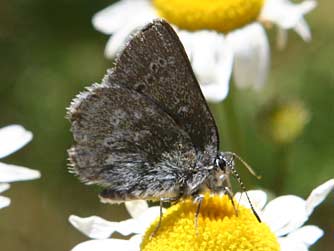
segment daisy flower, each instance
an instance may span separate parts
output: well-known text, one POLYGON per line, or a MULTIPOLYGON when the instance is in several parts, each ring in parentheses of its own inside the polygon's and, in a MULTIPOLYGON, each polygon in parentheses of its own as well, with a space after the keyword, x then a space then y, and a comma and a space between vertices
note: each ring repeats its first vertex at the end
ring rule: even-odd
POLYGON ((108 35, 112 35, 106 45, 105 53, 107 57, 114 58, 117 53, 121 51, 131 32, 138 29, 155 18, 161 17, 172 23, 184 45, 205 96, 209 101, 218 102, 222 100, 228 95, 229 83, 232 73, 237 87, 251 87, 258 90, 265 84, 270 61, 270 53, 268 40, 264 27, 269 27, 274 25, 278 27, 278 45, 283 48, 287 39, 287 30, 294 29, 306 42, 311 39, 310 30, 303 16, 314 9, 317 4, 315 0, 305 0, 300 3, 293 3, 288 0, 220 0, 216 1, 202 0, 121 0, 94 15, 92 22, 95 28, 108 35))
POLYGON ((172 250, 258 250, 305 251, 323 235, 323 231, 319 227, 310 225, 303 226, 315 208, 324 200, 334 187, 334 179, 331 179, 313 190, 306 200, 294 195, 286 195, 275 198, 266 205, 267 196, 265 192, 259 190, 247 192, 263 223, 258 222, 249 207, 244 197, 237 193, 234 201, 240 201, 237 215, 228 197, 205 195, 198 220, 198 228, 194 227, 194 214, 197 206, 189 199, 174 205, 165 211, 159 230, 154 237, 150 238, 159 220, 159 207, 149 207, 145 201, 126 202, 126 207, 132 218, 119 222, 111 222, 96 216, 82 218, 72 215, 69 219, 70 223, 87 236, 93 239, 76 245, 71 251, 83 251, 94 250, 98 251, 111 250, 125 251, 172 250), (115 231, 125 236, 133 235, 129 240, 123 240, 110 237, 115 231))
MULTIPOLYGON (((30 142, 33 136, 31 132, 26 130, 20 125, 12 125, 0 128, 0 158, 3 158, 13 153, 21 148, 29 142, 30 142)), ((40 177, 40 172, 36 170, 29 169, 25 167, 7 164, 0 162, 0 193, 6 190, 10 187, 9 183, 17 181, 36 179, 40 177)), ((0 209, 9 206, 10 202, 9 198, 0 195, 0 209)))

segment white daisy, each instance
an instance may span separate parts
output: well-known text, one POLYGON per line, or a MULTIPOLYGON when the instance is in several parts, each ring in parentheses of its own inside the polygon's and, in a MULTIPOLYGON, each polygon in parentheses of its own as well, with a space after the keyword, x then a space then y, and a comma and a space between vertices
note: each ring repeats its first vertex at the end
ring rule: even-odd
POLYGON ((308 26, 303 16, 315 8, 317 4, 315 0, 305 0, 300 3, 293 3, 289 0, 225 0, 218 1, 188 0, 174 0, 170 1, 158 0, 121 0, 99 12, 93 18, 93 24, 96 29, 111 36, 106 46, 105 53, 108 58, 114 58, 129 38, 130 33, 158 17, 163 17, 174 24, 180 38, 184 45, 200 83, 204 94, 209 101, 218 102, 224 99, 228 93, 230 76, 233 68, 233 77, 238 87, 252 87, 256 89, 261 88, 266 81, 270 60, 270 53, 268 40, 264 28, 273 25, 278 26, 278 45, 283 48, 286 43, 288 29, 293 29, 306 41, 311 40, 311 34, 308 26))
MULTIPOLYGON (((258 224, 249 209, 249 213, 255 221, 254 225, 269 226, 271 232, 280 245, 277 250, 286 251, 305 251, 323 235, 323 231, 319 227, 310 225, 303 226, 313 211, 327 196, 332 190, 334 186, 334 179, 332 179, 314 189, 306 200, 293 195, 280 196, 270 202, 265 206, 267 198, 266 193, 260 190, 248 192, 254 206, 265 224, 258 224)), ((159 207, 149 207, 145 201, 126 202, 126 207, 132 218, 121 222, 111 222, 96 216, 86 218, 82 218, 72 215, 69 220, 73 226, 86 235, 95 240, 90 240, 79 244, 72 249, 72 251, 86 251, 93 249, 97 251, 112 250, 124 251, 126 250, 137 251, 141 250, 140 246, 145 232, 154 229, 155 224, 151 225, 154 219, 159 218, 159 207), (135 234, 128 240, 122 240, 110 237, 115 231, 125 236, 135 234)), ((224 208, 218 208, 217 215, 213 208, 209 210, 202 206, 201 210, 201 214, 206 214, 205 210, 209 211, 209 219, 206 219, 205 224, 210 224, 210 219, 215 218, 220 218, 216 216, 222 214, 228 215, 227 210, 235 214, 234 210, 228 198, 226 204, 219 202, 224 208)), ((176 236, 183 236, 183 231, 188 232, 194 231, 193 224, 193 212, 190 216, 179 210, 172 221, 181 219, 184 223, 189 218, 190 227, 182 229, 176 236)), ((231 226, 237 225, 239 227, 250 220, 246 220, 242 217, 245 212, 239 210, 239 216, 235 217, 230 217, 227 224, 231 226), (241 221, 233 225, 233 219, 241 221)), ((261 228, 259 237, 263 239, 265 244, 272 245, 272 241, 265 231, 261 228)), ((243 205, 249 205, 245 198, 238 193, 235 197, 243 205)), ((257 229, 251 229, 247 225, 247 233, 251 232, 251 238, 256 238, 257 229)), ((163 245, 163 239, 156 236, 152 241, 162 241, 157 245, 163 245)), ((217 232, 217 228, 212 237, 222 238, 217 232)), ((214 239, 210 236, 208 241, 217 245, 214 239)), ((167 210, 164 216, 168 214, 172 215, 174 211, 167 210)), ((231 231, 230 233, 238 232, 242 232, 242 227, 235 231, 231 231)), ((167 234, 175 239, 175 232, 167 234)), ((224 233, 228 233, 228 229, 224 228, 224 233)), ((198 239, 200 235, 193 234, 198 239)), ((233 234, 228 237, 233 240, 233 234)), ((244 238, 238 237, 239 242, 244 238)), ((221 229, 222 225, 218 225, 218 229, 221 229)), ((190 242, 188 238, 184 243, 190 242)), ((217 223, 222 224, 222 220, 217 223)), ((199 228, 201 231, 201 226, 199 223, 199 228)), ((175 225, 173 229, 178 229, 175 225)), ((219 239, 218 243, 223 242, 219 239)), ((162 228, 158 231, 164 231, 162 228)), ((217 211, 217 203, 215 206, 217 211)))
MULTIPOLYGON (((256 208, 259 213, 262 220, 269 225, 272 230, 276 235, 281 246, 281 251, 302 251, 306 250, 318 240, 323 234, 323 230, 316 226, 312 225, 308 225, 304 226, 304 224, 309 218, 313 211, 327 196, 333 189, 334 185, 334 179, 331 179, 313 190, 306 200, 294 195, 286 195, 275 198, 266 205, 267 196, 264 192, 259 190, 253 191, 249 191, 248 194, 251 199, 254 203, 256 208)), ((244 196, 242 196, 240 203, 247 207, 249 204, 244 196)), ((237 201, 240 199, 240 194, 236 194, 237 201)))
MULTIPOLYGON (((32 137, 33 137, 31 132, 26 130, 20 125, 11 125, 1 128, 0 129, 0 158, 3 158, 18 150, 31 141, 32 137)), ((40 171, 34 170, 24 167, 13 165, 7 164, 0 162, 0 193, 6 190, 10 187, 9 183, 11 182, 27 180, 36 179, 40 177, 40 171)), ((0 196, 0 208, 7 207, 10 203, 10 199, 4 196, 0 196)))

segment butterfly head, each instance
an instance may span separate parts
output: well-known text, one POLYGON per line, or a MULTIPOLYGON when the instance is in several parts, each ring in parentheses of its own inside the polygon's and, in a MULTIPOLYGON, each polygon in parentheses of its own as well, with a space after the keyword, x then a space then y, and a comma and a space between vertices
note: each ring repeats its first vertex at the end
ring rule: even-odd
POLYGON ((230 189, 230 175, 232 171, 234 164, 233 156, 228 154, 223 153, 219 153, 216 157, 214 161, 214 163, 210 168, 210 173, 207 186, 212 192, 217 193, 221 192, 226 190, 226 188, 230 189))
POLYGON ((230 180, 230 173, 234 178, 240 186, 243 193, 244 192, 251 208, 251 209, 260 223, 261 220, 256 212, 246 191, 246 188, 234 166, 234 160, 236 159, 240 161, 248 170, 252 174, 258 178, 261 176, 257 176, 251 167, 240 157, 236 154, 232 152, 222 152, 217 155, 215 162, 215 169, 217 173, 221 173, 218 180, 219 182, 219 186, 215 185, 215 190, 220 189, 220 192, 223 192, 227 194, 231 197, 233 197, 230 180))
POLYGON ((216 169, 217 169, 226 174, 230 174, 231 170, 231 169, 234 165, 234 160, 233 155, 229 154, 230 153, 226 154, 223 152, 222 152, 218 154, 215 160, 215 165, 216 169))

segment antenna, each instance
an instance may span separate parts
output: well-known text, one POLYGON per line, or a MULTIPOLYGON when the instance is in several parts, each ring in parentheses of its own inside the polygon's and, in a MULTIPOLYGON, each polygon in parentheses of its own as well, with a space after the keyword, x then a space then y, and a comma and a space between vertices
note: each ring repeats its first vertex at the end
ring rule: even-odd
MULTIPOLYGON (((252 211, 255 216, 260 223, 262 222, 259 216, 255 210, 248 195, 246 191, 246 188, 243 182, 242 182, 240 177, 233 165, 230 166, 234 179, 235 178, 237 180, 243 192, 244 192, 249 203, 252 211)), ((234 155, 232 156, 237 156, 239 160, 243 163, 244 162, 238 155, 231 153, 234 155)), ((249 166, 246 164, 247 170, 249 166)), ((251 173, 254 174, 253 173, 255 174, 255 172, 251 173)), ((251 168, 250 170, 252 170, 251 168)), ((255 176, 257 175, 254 175, 255 176)))
MULTIPOLYGON (((240 156, 233 152, 224 152, 224 154, 231 155, 232 155, 233 160, 235 158, 239 160, 246 168, 250 173, 258 179, 261 179, 261 176, 257 175, 255 172, 247 162, 243 160, 240 156)), ((235 172, 237 171, 235 170, 234 170, 235 172)), ((238 177, 240 178, 239 175, 238 177)))

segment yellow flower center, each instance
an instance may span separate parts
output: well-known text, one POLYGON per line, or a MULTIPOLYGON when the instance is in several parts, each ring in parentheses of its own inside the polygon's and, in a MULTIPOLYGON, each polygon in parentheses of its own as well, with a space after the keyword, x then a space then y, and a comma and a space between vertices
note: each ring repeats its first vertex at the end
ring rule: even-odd
POLYGON ((264 0, 168 0, 170 1, 162 0, 153 0, 153 4, 158 12, 159 15, 182 29, 193 30, 209 29, 223 32, 227 32, 243 26, 256 20, 264 4, 264 0))
POLYGON ((253 214, 250 210, 240 205, 238 208, 238 216, 236 213, 228 197, 227 196, 221 197, 217 195, 213 196, 206 194, 202 204, 198 220, 197 230, 194 223, 197 205, 190 198, 169 208, 163 217, 160 228, 154 237, 150 238, 151 234, 155 229, 159 220, 158 218, 150 227, 145 234, 141 246, 142 251, 206 251, 267 251, 279 251, 279 246, 276 236, 272 233, 267 225, 263 223, 259 223, 253 214))

